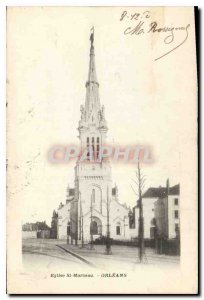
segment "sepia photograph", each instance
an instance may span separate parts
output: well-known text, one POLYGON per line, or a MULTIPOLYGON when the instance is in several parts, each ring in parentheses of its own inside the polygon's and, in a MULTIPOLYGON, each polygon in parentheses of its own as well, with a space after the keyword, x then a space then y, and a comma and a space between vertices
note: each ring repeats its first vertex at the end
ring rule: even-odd
POLYGON ((7 104, 7 293, 12 294, 198 294, 198 248, 197 107, 197 77, 195 7, 181 7, 101 6, 95 7, 53 6, 17 7, 7 7, 7 104))

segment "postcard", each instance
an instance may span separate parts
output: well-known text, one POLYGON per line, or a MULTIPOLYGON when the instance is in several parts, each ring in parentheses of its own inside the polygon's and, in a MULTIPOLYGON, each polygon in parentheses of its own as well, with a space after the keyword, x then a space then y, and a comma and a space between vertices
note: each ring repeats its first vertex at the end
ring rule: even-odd
POLYGON ((23 6, 19 7, 11 6, 7 8, 7 294, 198 294, 198 226, 197 113, 198 94, 195 19, 194 7, 119 7, 23 6))

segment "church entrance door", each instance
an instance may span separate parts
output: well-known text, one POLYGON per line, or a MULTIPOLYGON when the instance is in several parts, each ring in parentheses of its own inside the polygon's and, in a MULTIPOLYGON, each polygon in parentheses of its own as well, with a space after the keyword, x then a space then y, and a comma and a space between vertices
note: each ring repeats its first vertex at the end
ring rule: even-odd
POLYGON ((90 234, 95 235, 101 235, 102 233, 102 224, 101 220, 97 217, 93 217, 92 220, 92 222, 90 224, 90 234))

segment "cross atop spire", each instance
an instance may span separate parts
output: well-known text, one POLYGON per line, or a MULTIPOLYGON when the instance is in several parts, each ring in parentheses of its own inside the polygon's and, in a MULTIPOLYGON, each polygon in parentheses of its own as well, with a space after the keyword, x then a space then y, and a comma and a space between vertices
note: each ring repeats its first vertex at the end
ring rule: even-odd
POLYGON ((94 55, 95 57, 94 48, 94 44, 93 46, 94 40, 94 27, 91 28, 90 42, 91 40, 90 55, 89 71, 87 85, 90 85, 90 83, 93 83, 98 85, 96 73, 95 60, 94 55))
POLYGON ((91 29, 90 42, 91 40, 90 55, 89 68, 88 75, 88 79, 86 83, 86 90, 87 88, 85 107, 86 115, 91 123, 94 123, 98 121, 98 114, 100 109, 99 90, 98 92, 99 85, 97 80, 96 71, 95 61, 94 44, 94 27, 92 27, 91 29))
POLYGON ((91 40, 91 47, 93 47, 94 37, 94 25, 91 29, 90 42, 91 40))

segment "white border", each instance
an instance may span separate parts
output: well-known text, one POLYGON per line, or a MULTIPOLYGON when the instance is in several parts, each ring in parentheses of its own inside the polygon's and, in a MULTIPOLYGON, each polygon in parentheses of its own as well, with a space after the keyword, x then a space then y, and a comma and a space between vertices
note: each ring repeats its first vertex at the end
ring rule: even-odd
POLYGON ((0 4, 0 64, 0 104, 1 102, 0 111, 0 214, 1 212, 0 219, 0 238, 1 236, 0 242, 1 246, 0 265, 0 288, 1 300, 3 297, 1 296, 5 295, 6 287, 6 170, 5 166, 6 158, 6 7, 4 4, 0 4))
POLYGON ((0 6, 123 6, 131 6, 129 5, 136 6, 199 6, 201 9, 204 5, 202 0, 162 0, 164 1, 158 0, 153 0, 155 1, 147 0, 116 0, 88 0, 90 1, 82 0, 58 0, 60 1, 54 0, 19 0, 1 0, 2 4, 0 6))
MULTIPOLYGON (((6 172, 5 168, 6 154, 6 111, 5 107, 6 101, 6 6, 198 6, 201 10, 204 6, 204 0, 176 0, 160 1, 156 0, 152 1, 146 0, 139 1, 131 0, 93 0, 89 1, 77 0, 34 0, 36 1, 30 0, 1 0, 0 5, 0 77, 0 101, 1 105, 0 112, 0 184, 0 210, 1 214, 0 219, 0 241, 1 245, 0 252, 0 293, 1 299, 7 298, 6 291, 6 186, 6 172)), ((203 49, 203 32, 202 34, 200 44, 201 49, 203 49)), ((203 125, 200 129, 202 134, 202 140, 204 140, 204 132, 203 125)), ((204 87, 204 80, 202 76, 200 85, 204 87)), ((202 178, 201 186, 204 186, 204 179, 202 178)), ((201 70, 203 66, 203 61, 201 60, 202 64, 200 67, 201 70)), ((201 23, 201 33, 203 29, 202 22, 201 23)), ((201 99, 200 100, 202 104, 202 95, 200 95, 201 99)), ((203 109, 204 105, 202 105, 202 115, 203 113, 203 109)), ((44 296, 39 296, 41 300, 44 296)), ((202 169, 204 165, 202 161, 202 169)), ((59 299, 59 296, 54 297, 59 299)), ((22 297, 25 299, 29 297, 22 297)), ((173 298, 179 298, 178 296, 173 298)))

